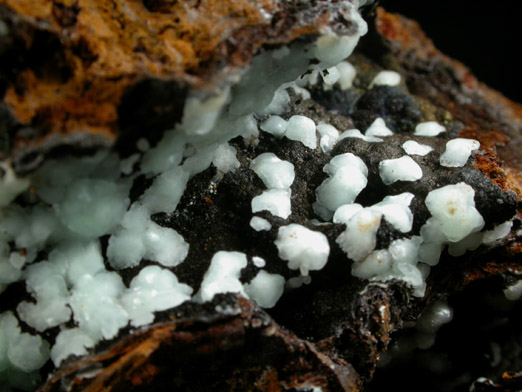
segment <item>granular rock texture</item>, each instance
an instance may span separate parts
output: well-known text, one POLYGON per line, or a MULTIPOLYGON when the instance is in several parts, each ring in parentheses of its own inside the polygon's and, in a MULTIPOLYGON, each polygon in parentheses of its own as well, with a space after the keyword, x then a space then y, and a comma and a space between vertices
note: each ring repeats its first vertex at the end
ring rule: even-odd
MULTIPOLYGON (((46 364, 41 391, 150 391, 172 389, 206 391, 371 391, 373 378, 384 385, 395 376, 376 364, 391 351, 394 341, 406 341, 412 325, 435 304, 455 298, 455 315, 471 301, 489 301, 482 286, 499 291, 518 282, 521 272, 522 167, 520 161, 522 109, 476 81, 466 68, 440 54, 414 23, 374 7, 368 12, 369 31, 357 52, 347 60, 358 70, 351 89, 327 88, 321 81, 307 85, 311 96, 289 87, 289 104, 279 115, 286 121, 297 115, 344 130, 356 128, 365 133, 379 117, 392 133, 379 142, 369 142, 360 137, 344 137, 329 151, 308 147, 300 141, 260 131, 253 144, 248 137, 230 139, 239 167, 224 174, 213 165, 191 177, 175 211, 154 213, 150 219, 161 228, 175 229, 190 246, 185 261, 169 269, 197 293, 201 290, 213 255, 220 251, 243 252, 248 262, 237 279, 249 285, 261 268, 292 283, 274 307, 262 309, 251 300, 235 294, 218 294, 209 302, 188 301, 175 308, 157 312, 154 324, 140 328, 124 327, 116 337, 89 349, 89 356, 67 358, 58 369, 46 364), (432 265, 423 287, 396 276, 386 280, 360 278, 350 273, 358 260, 349 259, 337 240, 346 227, 345 222, 319 222, 314 211, 318 189, 328 176, 323 169, 333 157, 348 153, 360 156, 367 169, 368 184, 353 201, 370 208, 387 196, 411 193, 412 228, 406 234, 384 215, 373 248, 384 252, 396 241, 418 236, 431 215, 425 200, 432 190, 463 183, 472 188, 476 209, 484 221, 483 230, 489 231, 508 221, 508 233, 493 243, 481 243, 457 256, 444 249, 437 265, 432 265), (262 179, 251 168, 252 161, 264 153, 273 153, 296 168, 291 187, 291 214, 287 219, 265 210, 255 213, 271 225, 267 230, 252 230, 252 200, 267 189, 262 179), (281 228, 292 223, 325 236, 330 250, 327 264, 305 276, 283 259, 276 240, 281 228), (380 163, 403 157, 405 141, 415 141, 432 149, 426 156, 411 154, 411 160, 422 169, 422 177, 414 181, 384 181, 380 163), (442 167, 439 162, 448 141, 456 137, 477 139, 481 146, 461 167, 442 167), (371 86, 373 78, 380 70, 395 70, 403 79, 399 85, 371 86), (416 124, 430 121, 441 123, 447 132, 436 136, 413 135, 416 124), (253 256, 265 259, 265 267, 257 266, 253 256)), ((4 151, 16 160, 19 153, 27 158, 17 167, 23 171, 38 161, 26 154, 57 136, 56 145, 66 145, 87 130, 84 148, 112 144, 114 138, 145 138, 154 145, 166 127, 181 120, 181 108, 191 88, 205 95, 231 80, 259 49, 317 33, 326 22, 336 29, 349 29, 349 23, 334 24, 337 2, 181 2, 157 0, 138 2, 26 2, 3 0, 0 14, 10 33, 1 37, 9 42, 5 53, 18 53, 13 75, 2 69, 3 100, 0 124, 6 127, 4 151), (53 59, 30 63, 38 48, 53 59)), ((508 351, 520 343, 520 333, 494 325, 491 335, 509 330, 498 343, 504 362, 472 370, 460 360, 467 387, 481 375, 492 379, 475 381, 475 391, 503 391, 520 384, 520 375, 501 371, 518 371, 519 359, 508 351)), ((132 180, 129 201, 134 202, 150 189, 152 178, 137 174, 132 180)), ((3 292, 1 311, 15 309, 5 298, 27 299, 29 293, 17 282, 3 292)), ((155 263, 146 259, 140 264, 119 272, 126 287, 142 268, 155 263)), ((513 307, 485 314, 501 319, 517 310, 513 307)), ((138 152, 135 143, 122 143, 125 156, 138 152)), ((257 128, 271 118, 267 113, 253 116, 257 128)), ((102 255, 107 256, 109 236, 101 237, 102 255)), ((44 333, 51 342, 60 330, 55 326, 44 333)), ((128 171, 138 173, 139 162, 128 171)), ((36 332, 24 323, 23 331, 36 332)))

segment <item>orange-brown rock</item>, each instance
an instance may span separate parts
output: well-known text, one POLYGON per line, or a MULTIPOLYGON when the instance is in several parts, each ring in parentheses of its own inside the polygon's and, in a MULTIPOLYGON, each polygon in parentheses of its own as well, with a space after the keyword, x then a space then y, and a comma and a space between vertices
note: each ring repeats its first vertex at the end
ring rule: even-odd
MULTIPOLYGON (((0 36, 0 85, 1 109, 0 133, 6 139, 0 149, 4 156, 23 152, 25 156, 35 149, 44 151, 60 144, 110 145, 122 127, 119 108, 123 96, 143 79, 172 83, 165 88, 171 92, 167 100, 151 109, 151 114, 166 115, 164 127, 170 127, 179 120, 187 88, 195 88, 210 94, 216 87, 229 82, 263 45, 275 45, 318 33, 334 15, 330 2, 296 4, 278 0, 218 0, 186 1, 164 0, 0 0, 0 22, 4 31, 0 36)), ((142 105, 161 88, 156 88, 140 96, 142 105)), ((339 23, 333 28, 344 28, 339 23)), ((144 128, 142 132, 155 131, 144 128)))

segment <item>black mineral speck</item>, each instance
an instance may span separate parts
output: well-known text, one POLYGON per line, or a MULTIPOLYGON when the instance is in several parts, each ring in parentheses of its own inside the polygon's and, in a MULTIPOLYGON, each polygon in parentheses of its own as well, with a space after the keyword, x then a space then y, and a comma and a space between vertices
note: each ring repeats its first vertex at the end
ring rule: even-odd
POLYGON ((404 237, 404 235, 391 224, 387 221, 385 217, 382 217, 380 225, 376 234, 376 245, 375 249, 387 249, 393 241, 404 237))
POLYGON ((408 94, 404 88, 396 86, 375 86, 363 95, 357 102, 355 110, 352 116, 356 126, 362 133, 379 117, 384 120, 388 128, 395 132, 412 132, 422 116, 419 105, 412 96, 408 94))
POLYGON ((346 90, 342 91, 339 87, 335 86, 330 90, 325 90, 317 86, 313 86, 310 90, 312 99, 330 111, 332 111, 345 116, 351 116, 355 110, 356 104, 361 95, 360 93, 353 89, 346 90))

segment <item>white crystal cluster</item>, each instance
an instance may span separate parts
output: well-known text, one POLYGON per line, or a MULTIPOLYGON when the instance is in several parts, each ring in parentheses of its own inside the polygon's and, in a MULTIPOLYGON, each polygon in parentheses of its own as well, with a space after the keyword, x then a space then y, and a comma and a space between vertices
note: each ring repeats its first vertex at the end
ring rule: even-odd
MULTIPOLYGON (((182 122, 177 128, 166 133, 156 146, 151 147, 145 139, 138 141, 136 154, 121 159, 114 154, 100 153, 90 157, 49 160, 29 178, 17 179, 8 162, 1 162, 0 204, 0 291, 4 291, 10 283, 23 279, 35 302, 20 302, 15 311, 17 316, 37 331, 61 327, 53 346, 40 337, 21 332, 14 312, 0 314, 0 383, 31 389, 37 380, 37 370, 50 358, 57 366, 70 355, 84 355, 101 340, 115 337, 120 329, 128 325, 136 327, 154 322, 154 312, 171 308, 191 299, 207 302, 218 293, 235 292, 251 298, 264 307, 273 307, 282 294, 285 284, 284 277, 264 271, 265 261, 255 256, 252 261, 259 270, 255 277, 244 285, 239 271, 247 265, 246 256, 238 252, 219 252, 213 256, 198 293, 180 281, 170 269, 184 262, 191 246, 173 229, 160 226, 150 218, 155 213, 171 213, 175 211, 190 178, 213 165, 221 176, 239 168, 236 151, 227 141, 237 136, 255 139, 259 133, 254 113, 267 117, 260 129, 300 142, 311 149, 331 150, 339 132, 326 125, 318 126, 309 118, 297 114, 285 120, 279 117, 289 101, 288 88, 306 98, 310 94, 296 81, 310 66, 313 72, 322 74, 325 82, 349 88, 355 75, 354 67, 343 61, 350 53, 367 26, 358 14, 357 7, 351 3, 346 6, 360 30, 351 36, 339 36, 328 30, 313 44, 296 44, 257 56, 232 92, 226 88, 205 99, 189 95, 185 105, 182 122), (132 204, 128 195, 135 178, 142 175, 153 184, 132 204), (117 270, 139 266, 143 259, 156 263, 140 270, 126 287, 117 270), (11 202, 30 188, 37 201, 23 208, 11 202), (105 261, 98 238, 108 236, 105 261)), ((267 152, 256 158, 250 167, 266 184, 267 190, 252 200, 253 213, 267 210, 276 216, 287 218, 291 214, 290 189, 295 176, 292 164, 267 152)), ((282 252, 292 265, 304 272, 326 264, 329 248, 324 235, 304 229, 295 231, 299 234, 297 245, 283 236, 285 230, 280 228, 282 252), (321 257, 296 260, 299 245, 309 240, 320 247, 314 251, 321 257)), ((271 222, 255 216, 250 225, 256 230, 270 230, 271 222)))
MULTIPOLYGON (((280 160, 274 153, 264 153, 255 158, 251 163, 250 167, 261 179, 268 189, 264 191, 259 195, 253 198, 251 204, 253 213, 267 210, 273 215, 286 219, 291 213, 291 191, 290 187, 295 179, 294 166, 289 162, 280 160)), ((269 228, 267 224, 259 225, 263 222, 259 218, 254 220, 253 228, 258 231, 269 228)))
POLYGON ((323 233, 311 230, 299 224, 291 224, 279 228, 278 235, 275 244, 277 246, 279 257, 284 260, 288 260, 288 267, 293 270, 299 269, 302 275, 308 275, 310 270, 321 270, 326 264, 330 251, 330 247, 327 238, 323 233))
POLYGON ((367 180, 368 170, 362 159, 351 153, 345 153, 334 157, 330 161, 322 170, 330 176, 316 189, 316 196, 317 200, 314 204, 314 211, 325 220, 331 219, 337 208, 343 205, 352 203, 358 195, 367 185, 367 180))
POLYGON ((331 151, 339 138, 339 132, 336 128, 329 124, 323 123, 317 125, 316 129, 320 135, 320 140, 319 144, 323 152, 328 153, 331 151))
POLYGON ((250 167, 261 179, 267 188, 279 188, 281 189, 290 188, 295 178, 294 166, 289 162, 280 160, 274 153, 263 153, 252 160, 250 167))
POLYGON ((240 252, 231 252, 219 251, 213 257, 210 266, 203 279, 198 297, 203 302, 212 300, 215 295, 219 293, 226 293, 228 292, 241 294, 245 296, 244 288, 240 280, 240 276, 241 270, 247 266, 247 258, 245 254, 240 252))
MULTIPOLYGON (((408 192, 387 195, 378 203, 363 206, 358 198, 368 184, 369 168, 362 158, 350 152, 334 155, 323 168, 326 177, 315 191, 314 213, 326 222, 312 221, 314 229, 292 222, 292 189, 299 167, 271 152, 263 152, 242 168, 234 147, 227 142, 239 135, 253 145, 258 142, 259 128, 275 139, 285 138, 304 145, 308 152, 330 154, 337 143, 346 138, 356 138, 366 143, 387 143, 394 134, 383 118, 377 118, 364 133, 357 129, 339 130, 327 123, 315 123, 311 118, 298 114, 288 115, 289 92, 309 99, 308 85, 321 82, 324 89, 350 90, 357 74, 355 67, 345 60, 367 28, 353 4, 345 3, 359 33, 352 36, 338 36, 327 28, 314 44, 295 44, 259 54, 233 89, 226 88, 204 99, 190 95, 185 105, 182 122, 151 147, 146 139, 139 139, 136 153, 123 159, 105 151, 89 157, 49 160, 29 178, 17 178, 8 162, 0 162, 0 293, 12 283, 22 280, 33 300, 20 302, 13 311, 0 313, 0 383, 23 389, 33 389, 38 381, 38 369, 50 359, 58 366, 71 355, 84 356, 103 339, 115 338, 123 327, 140 327, 154 322, 154 313, 170 309, 187 301, 206 302, 223 293, 235 293, 253 300, 266 309, 275 306, 285 290, 311 283, 310 271, 323 270, 331 253, 329 241, 318 226, 334 223, 345 226, 335 242, 352 262, 353 276, 376 281, 402 280, 414 290, 414 295, 423 296, 430 267, 436 265, 445 245, 450 255, 457 256, 484 243, 491 244, 511 233, 511 220, 488 231, 481 231, 485 222, 475 206, 473 188, 463 182, 433 189, 423 201, 431 215, 417 236, 411 233, 414 219, 410 206, 416 196, 408 192), (197 291, 177 278, 172 269, 185 261, 192 247, 176 230, 159 225, 151 218, 155 213, 174 213, 191 178, 212 166, 216 169, 215 181, 240 169, 249 170, 263 182, 265 189, 251 200, 252 213, 266 215, 251 217, 248 228, 259 235, 276 235, 272 225, 281 219, 273 245, 294 275, 287 282, 283 276, 268 272, 267 262, 261 257, 224 249, 208 257, 209 266, 197 291), (385 220, 403 236, 384 249, 377 249, 377 233, 385 220), (53 345, 40 336, 21 332, 19 319, 40 333, 56 327, 60 330, 53 345), (129 196, 134 180, 141 175, 152 185, 131 201, 129 196), (258 270, 250 282, 242 279, 242 272, 249 264, 258 270), (127 286, 118 272, 125 269, 136 272, 127 286), (18 197, 25 197, 25 208, 13 201, 18 197)), ((396 159, 383 159, 376 169, 384 186, 422 180, 421 157, 436 154, 428 138, 438 137, 447 130, 435 121, 417 124, 412 139, 401 145, 406 155, 396 159)), ((445 152, 438 157, 441 167, 456 168, 464 166, 481 144, 468 138, 449 140, 445 152)), ((401 85, 401 76, 387 69, 376 74, 367 88, 401 85)), ((430 319, 439 324, 449 319, 443 308, 430 319)), ((509 296, 517 296, 521 290, 518 286, 509 289, 509 296)))
POLYGON ((438 263, 442 251, 447 244, 449 254, 456 257, 462 255, 468 250, 474 250, 482 244, 491 244, 503 238, 509 234, 513 223, 509 221, 502 223, 491 230, 480 231, 484 225, 484 220, 475 207, 474 197, 475 193, 472 187, 464 183, 452 184, 430 192, 425 202, 432 216, 421 228, 421 235, 423 239, 421 258, 427 264, 434 265, 438 263))
POLYGON ((367 279, 380 280, 401 279, 414 288, 414 295, 423 295, 425 287, 425 280, 430 268, 438 263, 442 251, 447 244, 449 255, 458 256, 485 243, 491 243, 505 237, 510 231, 512 222, 508 221, 489 231, 480 232, 485 222, 475 207, 473 188, 463 182, 453 185, 448 185, 431 191, 424 201, 432 216, 420 230, 420 236, 412 236, 393 241, 387 249, 376 249, 376 234, 384 218, 399 231, 406 234, 411 232, 413 221, 413 216, 409 206, 415 195, 407 192, 396 196, 387 196, 381 202, 369 207, 363 207, 357 203, 340 206, 334 214, 333 221, 347 225, 345 231, 337 238, 337 242, 351 260, 355 261, 352 267, 352 272, 355 276, 367 279))
POLYGON ((419 246, 422 240, 416 236, 393 241, 387 249, 376 249, 377 239, 377 233, 384 217, 396 229, 405 234, 411 232, 413 221, 413 216, 409 206, 415 195, 407 192, 399 195, 385 197, 381 202, 369 207, 364 207, 358 204, 351 204, 342 206, 336 211, 333 219, 335 223, 342 223, 346 225, 346 229, 337 237, 337 242, 346 255, 355 262, 352 266, 352 274, 360 278, 379 280, 399 279, 404 281, 414 288, 416 295, 422 295, 424 290, 424 267, 420 266, 418 256, 419 246))
POLYGON ((245 297, 250 298, 263 307, 270 308, 275 305, 283 293, 285 283, 285 279, 281 275, 269 273, 262 269, 265 265, 264 260, 258 257, 254 258, 253 262, 260 269, 255 277, 248 283, 244 285, 240 280, 241 270, 247 266, 247 257, 244 253, 236 252, 221 251, 216 253, 213 257, 209 268, 205 274, 199 291, 195 299, 201 302, 211 301, 215 295, 222 293, 236 293, 245 297))
MULTIPOLYGON (((346 153, 334 157, 323 170, 330 175, 316 190, 317 200, 314 206, 315 213, 325 220, 346 225, 345 231, 336 239, 341 248, 354 263, 352 267, 352 274, 360 278, 384 281, 394 279, 402 280, 414 289, 414 294, 420 296, 424 294, 425 280, 431 266, 436 265, 443 249, 448 246, 449 255, 458 256, 483 244, 491 243, 506 236, 511 230, 512 221, 506 222, 489 231, 480 231, 484 225, 484 220, 475 207, 473 188, 465 183, 449 185, 431 191, 424 202, 432 216, 421 229, 420 236, 411 235, 413 216, 409 206, 415 196, 408 192, 393 196, 386 196, 381 202, 366 208, 354 201, 365 186, 368 169, 361 159, 350 153, 346 153), (383 218, 396 229, 405 234, 405 238, 396 240, 386 249, 376 249, 377 239, 377 232, 381 226, 383 218), (348 169, 345 177, 338 175, 342 166, 348 169)), ((389 185, 399 181, 419 181, 422 177, 422 169, 409 155, 400 158, 380 161, 379 172, 384 184, 389 185)), ((415 142, 403 146, 406 153, 413 155, 424 155, 433 151, 432 147, 415 142)), ((465 145, 479 146, 471 141, 465 145)), ((465 161, 469 158, 470 153, 466 153, 465 161)))
POLYGON ((39 336, 34 336, 27 333, 22 333, 18 321, 11 312, 5 312, 0 315, 0 381, 13 387, 27 390, 35 387, 38 380, 38 370, 49 359, 49 344, 39 336))
POLYGON ((277 115, 273 115, 263 122, 260 127, 264 131, 270 133, 277 137, 285 137, 291 140, 299 141, 307 147, 314 150, 317 146, 316 125, 313 120, 305 116, 299 115, 294 115, 287 121, 277 115))

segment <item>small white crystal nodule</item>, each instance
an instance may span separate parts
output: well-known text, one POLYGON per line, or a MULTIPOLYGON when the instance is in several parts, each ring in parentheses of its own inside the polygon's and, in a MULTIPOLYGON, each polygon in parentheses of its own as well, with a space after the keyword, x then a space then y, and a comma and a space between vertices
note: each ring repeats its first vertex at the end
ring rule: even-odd
POLYGON ((327 238, 323 233, 311 230, 299 224, 289 224, 291 225, 279 227, 278 235, 275 244, 277 246, 280 258, 288 261, 288 267, 293 270, 299 269, 302 275, 308 275, 309 270, 319 270, 323 268, 327 261, 330 250, 329 244, 327 238))
POLYGON ((409 156, 404 156, 397 159, 384 160, 379 163, 379 168, 380 176, 384 183, 384 184, 389 185, 398 181, 415 181, 421 179, 423 174, 420 166, 409 156))
POLYGON ((292 140, 298 141, 302 143, 307 147, 314 150, 317 146, 317 142, 316 127, 314 121, 307 117, 300 115, 294 115, 289 119, 287 127, 284 136, 292 140))
POLYGON ((261 179, 267 188, 290 188, 295 178, 294 167, 292 163, 279 159, 274 153, 264 153, 259 155, 251 162, 250 167, 261 179))
POLYGON ((454 185, 448 185, 431 191, 426 198, 425 203, 432 216, 440 222, 440 226, 442 231, 449 241, 454 242, 460 241, 469 234, 480 230, 484 225, 484 219, 475 207, 474 197, 475 193, 472 187, 462 182, 454 185))
POLYGON ((410 155, 415 155, 424 156, 428 154, 430 152, 434 149, 430 146, 418 143, 418 142, 411 140, 407 140, 409 141, 404 142, 402 146, 406 153, 410 155))
POLYGON ((450 140, 446 144, 446 148, 445 152, 441 155, 440 160, 440 165, 447 167, 460 167, 464 166, 471 155, 472 151, 479 149, 480 144, 477 140, 471 139, 458 138, 450 140))
POLYGON ((370 85, 370 87, 378 85, 392 86, 396 86, 400 84, 401 80, 401 78, 400 74, 394 71, 393 71, 383 70, 385 71, 381 71, 375 76, 370 85))
POLYGON ((414 134, 416 136, 432 136, 430 137, 436 136, 446 131, 446 128, 438 123, 434 121, 430 121, 426 122, 420 123, 416 126, 414 134))

